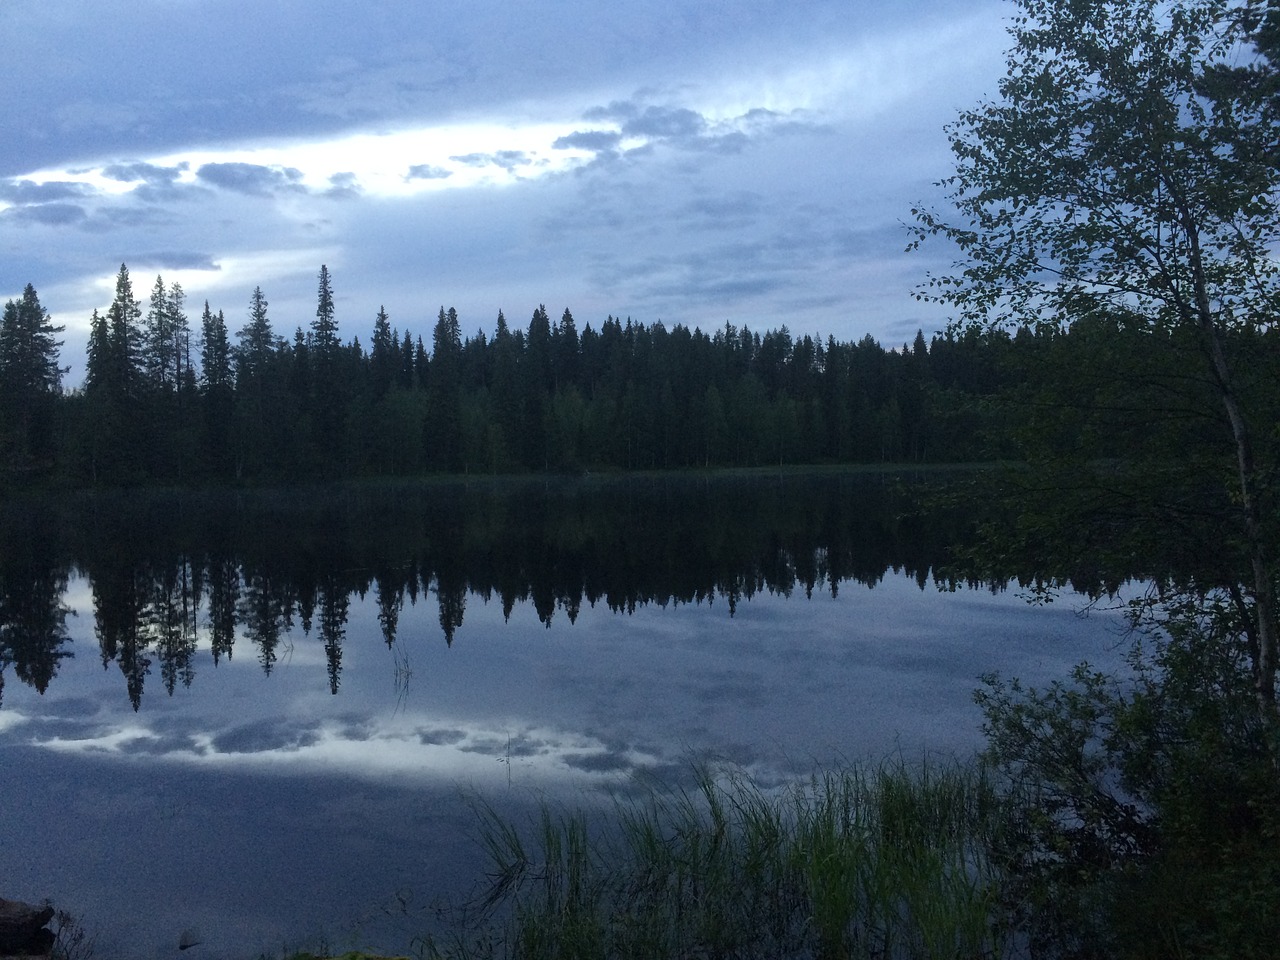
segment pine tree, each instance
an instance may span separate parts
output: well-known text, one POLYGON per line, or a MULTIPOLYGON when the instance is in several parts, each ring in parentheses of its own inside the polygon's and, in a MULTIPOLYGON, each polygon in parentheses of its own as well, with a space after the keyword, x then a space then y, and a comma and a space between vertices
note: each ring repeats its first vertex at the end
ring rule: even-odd
POLYGON ((429 378, 429 368, 428 357, 421 335, 416 340, 413 351, 413 365, 415 381, 419 389, 426 389, 429 378))
POLYGON ((91 323, 87 376, 88 417, 84 422, 85 434, 81 448, 85 459, 84 466, 92 479, 113 481, 136 475, 147 461, 149 452, 145 442, 146 426, 142 402, 146 380, 143 362, 144 331, 141 325, 142 309, 134 297, 127 267, 122 264, 116 278, 115 296, 105 315, 101 317, 95 310, 91 323))
POLYGON ((279 454, 278 438, 270 436, 270 428, 282 412, 271 401, 273 386, 270 375, 274 364, 277 341, 268 314, 268 302, 259 287, 255 287, 251 299, 249 322, 237 334, 239 342, 234 354, 236 374, 236 406, 238 410, 238 448, 237 475, 248 468, 251 472, 264 469, 269 461, 279 454))
POLYGON ((380 307, 375 319, 370 358, 370 369, 375 397, 380 397, 390 388, 396 377, 399 360, 397 341, 391 329, 388 316, 384 307, 380 307))
POLYGON ((237 333, 239 344, 234 354, 238 389, 244 390, 250 384, 261 385, 266 375, 276 345, 275 338, 268 315, 268 303, 260 287, 255 287, 251 299, 250 318, 248 324, 237 333))
POLYGON ((312 324, 313 338, 313 347, 320 366, 324 366, 332 362, 339 346, 337 322, 335 318, 334 297, 329 273, 325 264, 320 267, 318 294, 318 303, 315 320, 312 324))
POLYGON ((552 360, 554 381, 556 390, 564 389, 577 382, 580 344, 575 322, 570 310, 566 307, 559 323, 553 332, 552 360))
POLYGON ((167 287, 162 277, 157 275, 153 288, 141 342, 143 387, 147 407, 140 414, 148 437, 145 446, 150 459, 147 465, 153 475, 182 476, 194 450, 192 438, 185 428, 186 409, 190 396, 195 392, 195 381, 190 369, 189 326, 185 311, 185 293, 179 283, 167 287))
POLYGON ((166 307, 168 314, 174 360, 175 387, 180 395, 193 393, 197 381, 191 361, 190 346, 191 333, 189 319, 185 311, 185 291, 180 283, 174 282, 169 289, 169 295, 166 307))
POLYGON ((334 300, 330 276, 326 265, 320 268, 316 317, 312 325, 311 355, 313 378, 311 411, 312 421, 312 456, 324 475, 331 475, 339 471, 345 457, 345 426, 350 389, 335 317, 334 300))
POLYGON ((53 325, 33 286, 27 283, 21 299, 6 303, 0 325, 0 435, 7 433, 13 459, 24 461, 34 455, 46 456, 52 452, 51 423, 54 397, 60 392, 62 369, 59 365, 59 350, 63 342, 54 338, 65 328, 53 325))
POLYGON ((114 368, 112 380, 116 391, 115 400, 131 400, 139 397, 144 377, 143 360, 144 333, 140 325, 142 310, 134 296, 127 266, 122 263, 116 279, 115 297, 107 313, 108 336, 111 342, 110 358, 114 368))
POLYGON ((90 329, 87 347, 86 378, 86 391, 91 397, 101 398, 110 393, 115 365, 111 357, 112 347, 109 328, 106 318, 95 309, 90 320, 90 329))
POLYGON ((202 317, 201 356, 201 386, 203 406, 203 458, 207 468, 217 477, 228 477, 232 467, 231 448, 231 428, 234 415, 234 389, 231 351, 225 319, 221 310, 215 316, 206 300, 202 317))
POLYGON ((233 385, 232 377, 231 352, 227 329, 222 311, 215 315, 211 312, 209 304, 206 299, 202 316, 201 337, 201 387, 206 393, 214 390, 231 389, 233 385))
POLYGON ((455 309, 451 308, 447 311, 441 306, 433 332, 433 348, 429 366, 430 374, 427 385, 428 415, 424 427, 424 440, 428 462, 437 470, 456 470, 461 464, 461 425, 460 364, 462 347, 459 320, 455 309))
POLYGON ((167 394, 176 387, 176 364, 174 334, 170 304, 170 294, 161 276, 157 275, 150 299, 150 308, 147 314, 143 344, 144 362, 148 386, 155 391, 167 394))

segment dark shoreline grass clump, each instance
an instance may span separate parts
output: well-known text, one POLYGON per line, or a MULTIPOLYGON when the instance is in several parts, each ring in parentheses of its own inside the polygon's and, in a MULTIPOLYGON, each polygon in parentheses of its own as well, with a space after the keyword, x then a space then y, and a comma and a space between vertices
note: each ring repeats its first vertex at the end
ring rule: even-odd
POLYGON ((490 861, 490 885, 474 917, 447 940, 426 943, 424 955, 451 960, 632 957, 659 958, 882 958, 995 957, 1007 952, 1007 933, 1000 922, 1001 872, 988 856, 1001 821, 999 797, 981 767, 954 764, 913 767, 899 761, 874 768, 847 767, 777 790, 764 790, 740 772, 701 769, 692 788, 652 788, 640 796, 617 801, 616 809, 602 816, 544 805, 536 822, 522 827, 481 806, 482 839, 490 861))

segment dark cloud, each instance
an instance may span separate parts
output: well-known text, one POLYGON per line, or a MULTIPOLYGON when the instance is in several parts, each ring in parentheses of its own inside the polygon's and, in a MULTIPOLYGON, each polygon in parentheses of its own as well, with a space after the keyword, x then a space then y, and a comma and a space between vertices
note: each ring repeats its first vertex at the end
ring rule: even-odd
POLYGON ((89 185, 77 182, 55 181, 40 183, 25 179, 0 181, 0 199, 16 205, 26 205, 45 204, 59 201, 86 198, 95 195, 97 191, 89 185))
POLYGON ((818 134, 831 135, 836 130, 828 124, 816 122, 803 110, 796 110, 784 113, 764 108, 753 108, 738 118, 737 122, 750 133, 774 136, 790 134, 818 134))
MULTIPOLYGON (((88 696, 79 696, 53 701, 52 709, 56 709, 56 716, 50 719, 83 718, 95 716, 101 708, 99 702, 88 696)), ((38 701, 41 705, 50 703, 48 700, 38 701)))
POLYGON ((787 282, 775 277, 727 277, 678 285, 661 292, 675 294, 708 303, 732 303, 777 292, 788 286, 787 282))
POLYGON ((750 223, 765 212, 763 199, 759 194, 747 191, 739 191, 725 196, 697 198, 684 206, 682 213, 687 217, 720 228, 728 226, 741 226, 750 223))
POLYGON ((460 752, 494 756, 499 759, 536 756, 547 752, 547 746, 544 742, 523 737, 515 739, 506 739, 495 737, 482 737, 458 748, 460 752))
POLYGON ((474 167, 497 166, 510 172, 518 167, 531 165, 532 161, 524 151, 505 150, 494 153, 473 153, 449 157, 453 161, 474 167))
MULTIPOLYGON (((749 135, 738 128, 720 132, 701 114, 687 107, 646 105, 630 101, 615 101, 605 106, 593 108, 584 114, 584 119, 591 121, 607 121, 619 124, 621 132, 612 135, 604 131, 588 131, 572 134, 556 142, 555 146, 579 146, 586 149, 604 150, 616 145, 625 137, 639 138, 650 142, 640 149, 650 149, 653 142, 669 144, 686 149, 705 150, 728 154, 740 153, 750 141, 749 135), (604 139, 610 136, 614 138, 611 144, 604 139)), ((737 119, 755 134, 780 121, 781 114, 757 108, 737 119)))
POLYGON ((69 715, 65 717, 53 716, 35 719, 29 729, 31 742, 40 743, 52 740, 68 743, 79 741, 93 741, 103 736, 104 732, 102 725, 91 717, 97 712, 96 704, 94 709, 80 717, 69 715))
POLYGON ((650 106, 637 115, 626 120, 622 125, 622 134, 652 138, 685 140, 701 136, 707 127, 706 121, 700 114, 686 108, 674 108, 650 106))
POLYGON ((301 190, 302 173, 295 168, 238 163, 209 163, 201 166, 197 171, 197 178, 216 187, 250 195, 265 196, 284 192, 301 190))
MULTIPOLYGON (((768 688, 762 676, 753 672, 725 669, 702 674, 696 682, 690 681, 682 685, 688 690, 697 692, 693 694, 704 704, 721 705, 730 704, 743 708, 765 708, 769 702, 768 688)), ((748 762, 751 758, 740 756, 732 756, 736 762, 748 762)))
POLYGON ((427 164, 419 164, 410 167, 405 177, 406 181, 418 179, 428 180, 435 179, 445 179, 452 176, 452 171, 427 164))
POLYGON ((419 740, 424 745, 446 746, 458 743, 465 739, 466 735, 461 729, 431 729, 418 731, 419 740))
POLYGON ((466 743, 458 748, 460 752, 485 755, 495 755, 500 757, 505 756, 507 740, 489 737, 466 743))
POLYGON ((588 753, 566 754, 563 759, 569 767, 587 772, 596 773, 614 772, 631 769, 632 764, 625 758, 610 752, 588 753))
POLYGON ((275 718, 233 728, 215 737, 212 742, 212 748, 221 753, 254 753, 275 750, 296 750, 318 743, 319 735, 315 726, 289 721, 284 718, 275 718))
POLYGON ((628 120, 637 116, 640 111, 639 106, 631 101, 612 101, 608 105, 593 107, 587 110, 583 115, 584 119, 590 121, 613 121, 618 122, 628 120))
POLYGON ((616 148, 623 137, 619 132, 598 130, 578 131, 559 138, 552 144, 555 149, 581 149, 599 152, 610 151, 616 148))
POLYGON ((736 139, 744 137, 738 130, 728 134, 716 134, 704 116, 690 108, 675 106, 643 105, 632 101, 615 101, 605 106, 593 108, 584 114, 584 119, 591 121, 607 121, 619 124, 621 132, 618 137, 633 137, 692 146, 710 146, 730 138, 736 139))
POLYGON ((190 736, 178 734, 167 734, 163 736, 139 736, 121 742, 119 746, 120 753, 147 756, 162 756, 172 753, 190 753, 203 756, 205 748, 196 745, 190 736))
POLYGON ((333 174, 329 179, 331 187, 324 192, 324 196, 335 199, 356 199, 362 195, 363 191, 358 182, 357 176, 352 172, 342 172, 333 174))
POLYGON ((87 212, 78 205, 62 203, 45 203, 31 206, 15 206, 0 214, 0 218, 21 222, 29 222, 52 226, 65 226, 82 223, 87 219, 87 212))
POLYGON ((190 165, 184 162, 172 167, 163 167, 143 162, 133 162, 109 165, 102 170, 103 175, 110 179, 122 182, 142 182, 154 185, 163 185, 172 184, 190 165))
POLYGON ((751 139, 743 131, 733 131, 726 134, 711 137, 699 138, 695 144, 715 152, 725 154, 734 154, 741 153, 748 145, 751 139))
POLYGON ((102 234, 129 228, 143 228, 152 229, 172 226, 181 219, 167 208, 159 206, 145 206, 118 204, 106 209, 99 209, 90 217, 84 221, 83 226, 86 231, 102 234))
POLYGON ((895 250, 894 244, 902 245, 903 229, 899 223, 873 223, 868 226, 862 226, 841 224, 832 231, 832 240, 833 252, 836 256, 852 259, 860 259, 881 254, 886 250, 895 250))
POLYGON ((172 182, 144 182, 134 188, 129 196, 141 202, 149 204, 158 204, 189 200, 212 193, 203 185, 174 181, 172 182))
POLYGON ((376 731, 375 726, 370 718, 359 716, 348 717, 338 736, 344 740, 354 742, 366 742, 372 739, 376 731))
POLYGON ((611 783, 607 788, 610 794, 619 794, 643 798, 652 798, 655 788, 661 791, 696 788, 700 781, 701 773, 695 762, 682 760, 647 762, 636 766, 627 780, 619 784, 611 783))
POLYGON ((191 251, 171 251, 158 253, 154 252, 134 257, 137 261, 160 269, 173 270, 189 270, 220 271, 221 267, 210 254, 191 251))
POLYGON ((749 123, 758 124, 768 124, 780 119, 783 115, 776 111, 765 108, 752 108, 743 115, 743 120, 749 123))

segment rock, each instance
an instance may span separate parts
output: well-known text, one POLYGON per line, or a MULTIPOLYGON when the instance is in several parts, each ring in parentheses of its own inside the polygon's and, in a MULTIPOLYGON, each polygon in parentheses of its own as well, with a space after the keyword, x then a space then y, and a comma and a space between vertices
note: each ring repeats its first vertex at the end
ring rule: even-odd
POLYGON ((50 906, 37 907, 27 903, 0 898, 0 955, 46 956, 50 952, 54 939, 53 933, 44 927, 53 919, 54 909, 50 906))

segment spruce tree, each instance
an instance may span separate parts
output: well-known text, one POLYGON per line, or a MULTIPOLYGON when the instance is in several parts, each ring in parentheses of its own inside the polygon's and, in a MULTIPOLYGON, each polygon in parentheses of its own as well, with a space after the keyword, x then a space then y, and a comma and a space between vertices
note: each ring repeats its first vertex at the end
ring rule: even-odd
POLYGON ((141 306, 135 298, 127 266, 122 263, 116 279, 115 296, 107 314, 108 335, 111 342, 110 358, 114 368, 112 381, 115 392, 114 400, 133 400, 140 395, 144 376, 143 359, 144 333, 140 325, 142 314, 141 306))
POLYGON ((145 370, 149 387, 154 391, 165 393, 172 391, 176 385, 176 363, 173 322, 170 306, 170 294, 161 276, 157 275, 150 299, 150 308, 147 314, 143 345, 145 370))
POLYGON ((234 415, 234 390, 231 351, 225 319, 221 310, 215 316, 206 300, 202 317, 201 356, 201 387, 203 415, 203 457, 206 467, 216 477, 224 478, 231 474, 231 428, 234 415))
POLYGON ((373 335, 371 343, 370 369, 375 397, 379 397, 387 391, 395 380, 399 361, 398 343, 391 329, 389 318, 384 307, 380 307, 375 319, 373 335))
POLYGON ((275 338, 268 315, 268 302, 260 287, 255 287, 251 299, 250 318, 248 324, 237 333, 239 344, 234 355, 238 388, 242 390, 259 388, 266 375, 276 345, 275 338))
POLYGON ((312 404, 313 454, 322 473, 331 476, 337 471, 345 455, 345 426, 347 401, 350 385, 346 380, 335 314, 333 290, 327 266, 321 265, 319 277, 316 318, 312 325, 311 353, 313 376, 312 404))
POLYGON ((214 390, 229 389, 233 386, 231 360, 231 352, 227 329, 222 311, 213 314, 206 299, 201 322, 201 387, 207 393, 214 390))
POLYGON ((329 273, 325 264, 320 269, 318 291, 318 303, 315 320, 312 324, 313 338, 313 347, 316 356, 322 366, 331 362, 334 358, 339 345, 337 323, 335 317, 334 297, 329 273))
POLYGON ((0 325, 0 425, 0 436, 7 434, 11 459, 21 463, 33 456, 47 456, 52 452, 51 425, 54 397, 59 393, 63 369, 59 365, 59 349, 63 342, 54 338, 65 328, 53 325, 33 286, 27 283, 21 299, 6 303, 0 325))

